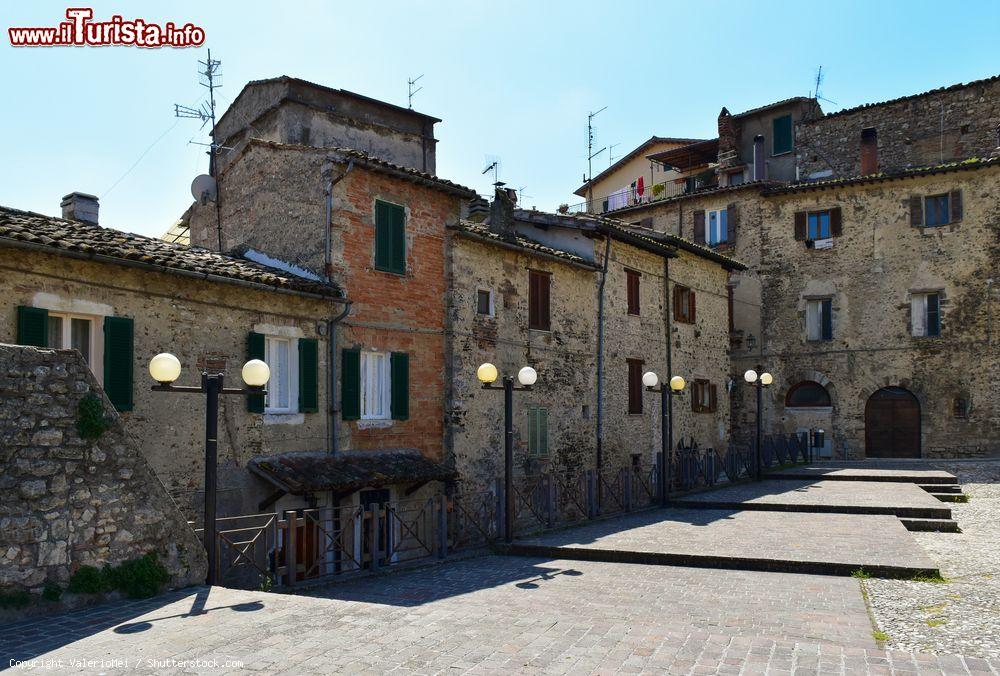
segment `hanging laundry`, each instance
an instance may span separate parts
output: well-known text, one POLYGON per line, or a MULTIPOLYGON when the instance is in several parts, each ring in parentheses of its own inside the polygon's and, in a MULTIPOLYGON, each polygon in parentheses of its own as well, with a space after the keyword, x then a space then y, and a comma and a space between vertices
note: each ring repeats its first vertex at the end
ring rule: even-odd
POLYGON ((636 184, 637 188, 637 194, 639 198, 643 197, 644 193, 644 177, 640 176, 638 179, 636 184))

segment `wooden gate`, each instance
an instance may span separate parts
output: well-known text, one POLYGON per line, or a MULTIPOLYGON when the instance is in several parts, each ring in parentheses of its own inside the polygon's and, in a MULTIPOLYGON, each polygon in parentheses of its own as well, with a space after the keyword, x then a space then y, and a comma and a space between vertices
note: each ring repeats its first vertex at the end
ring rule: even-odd
POLYGON ((899 387, 888 387, 876 391, 868 400, 865 411, 866 456, 874 458, 921 458, 921 416, 919 402, 911 392, 899 387))

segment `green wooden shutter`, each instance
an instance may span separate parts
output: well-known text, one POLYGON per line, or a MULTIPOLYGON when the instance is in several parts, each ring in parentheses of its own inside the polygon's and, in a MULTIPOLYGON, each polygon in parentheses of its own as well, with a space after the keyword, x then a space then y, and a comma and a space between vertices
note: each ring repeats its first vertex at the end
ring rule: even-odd
POLYGON ((401 206, 379 201, 375 202, 375 265, 376 269, 404 275, 406 268, 405 209, 401 206))
POLYGON ((537 428, 538 408, 534 406, 530 406, 528 409, 528 450, 530 455, 536 454, 538 445, 537 428))
MULTIPOLYGON (((258 359, 266 362, 265 334, 250 332, 247 339, 247 359, 258 359)), ((247 410, 252 413, 264 413, 265 409, 265 395, 249 395, 247 398, 247 410)))
POLYGON ((44 309, 25 306, 19 306, 17 310, 17 344, 38 347, 48 347, 48 311, 44 309))
POLYGON ((314 413, 318 411, 318 341, 314 339, 307 339, 303 338, 298 340, 299 388, 299 411, 305 413, 314 413))
POLYGON ((409 361, 408 354, 404 353, 392 352, 391 357, 391 417, 396 420, 407 420, 409 416, 409 361))
POLYGON ((792 129, 792 119, 790 115, 786 115, 773 119, 773 149, 772 154, 776 155, 792 151, 793 146, 792 129))
POLYGON ((341 387, 341 412, 343 420, 357 420, 361 417, 360 378, 360 350, 344 348, 342 352, 341 387))
POLYGON ((111 402, 118 411, 131 411, 133 407, 134 331, 132 318, 108 316, 104 318, 104 390, 111 402))
POLYGON ((538 409, 538 451, 539 455, 548 455, 548 409, 543 407, 538 409))

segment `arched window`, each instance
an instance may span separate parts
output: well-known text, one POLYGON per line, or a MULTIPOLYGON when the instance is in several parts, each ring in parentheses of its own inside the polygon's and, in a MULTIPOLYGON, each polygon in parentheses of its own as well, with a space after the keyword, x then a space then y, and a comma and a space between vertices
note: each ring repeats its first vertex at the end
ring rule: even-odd
POLYGON ((785 407, 829 407, 832 405, 830 395, 824 387, 815 381, 803 381, 790 388, 786 396, 785 407))

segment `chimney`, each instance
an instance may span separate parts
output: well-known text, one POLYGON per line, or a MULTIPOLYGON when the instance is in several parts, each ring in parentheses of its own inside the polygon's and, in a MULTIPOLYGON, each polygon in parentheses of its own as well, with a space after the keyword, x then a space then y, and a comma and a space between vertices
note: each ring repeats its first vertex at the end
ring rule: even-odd
POLYGON ((719 114, 717 123, 719 143, 718 148, 718 162, 720 170, 736 165, 738 161, 738 126, 726 107, 723 107, 719 114))
POLYGON ((873 127, 862 129, 861 136, 861 155, 860 159, 861 167, 860 175, 869 175, 878 173, 877 130, 873 127))
POLYGON ((508 189, 497 187, 495 191, 495 196, 490 208, 490 218, 489 227, 490 231, 512 241, 515 237, 513 213, 516 202, 516 192, 508 189))
POLYGON ((98 218, 99 204, 96 196, 80 192, 73 192, 61 198, 62 218, 69 220, 73 220, 96 225, 98 224, 98 218))
POLYGON ((484 198, 480 196, 476 196, 467 203, 467 219, 471 221, 480 223, 484 221, 490 212, 489 202, 484 198))

